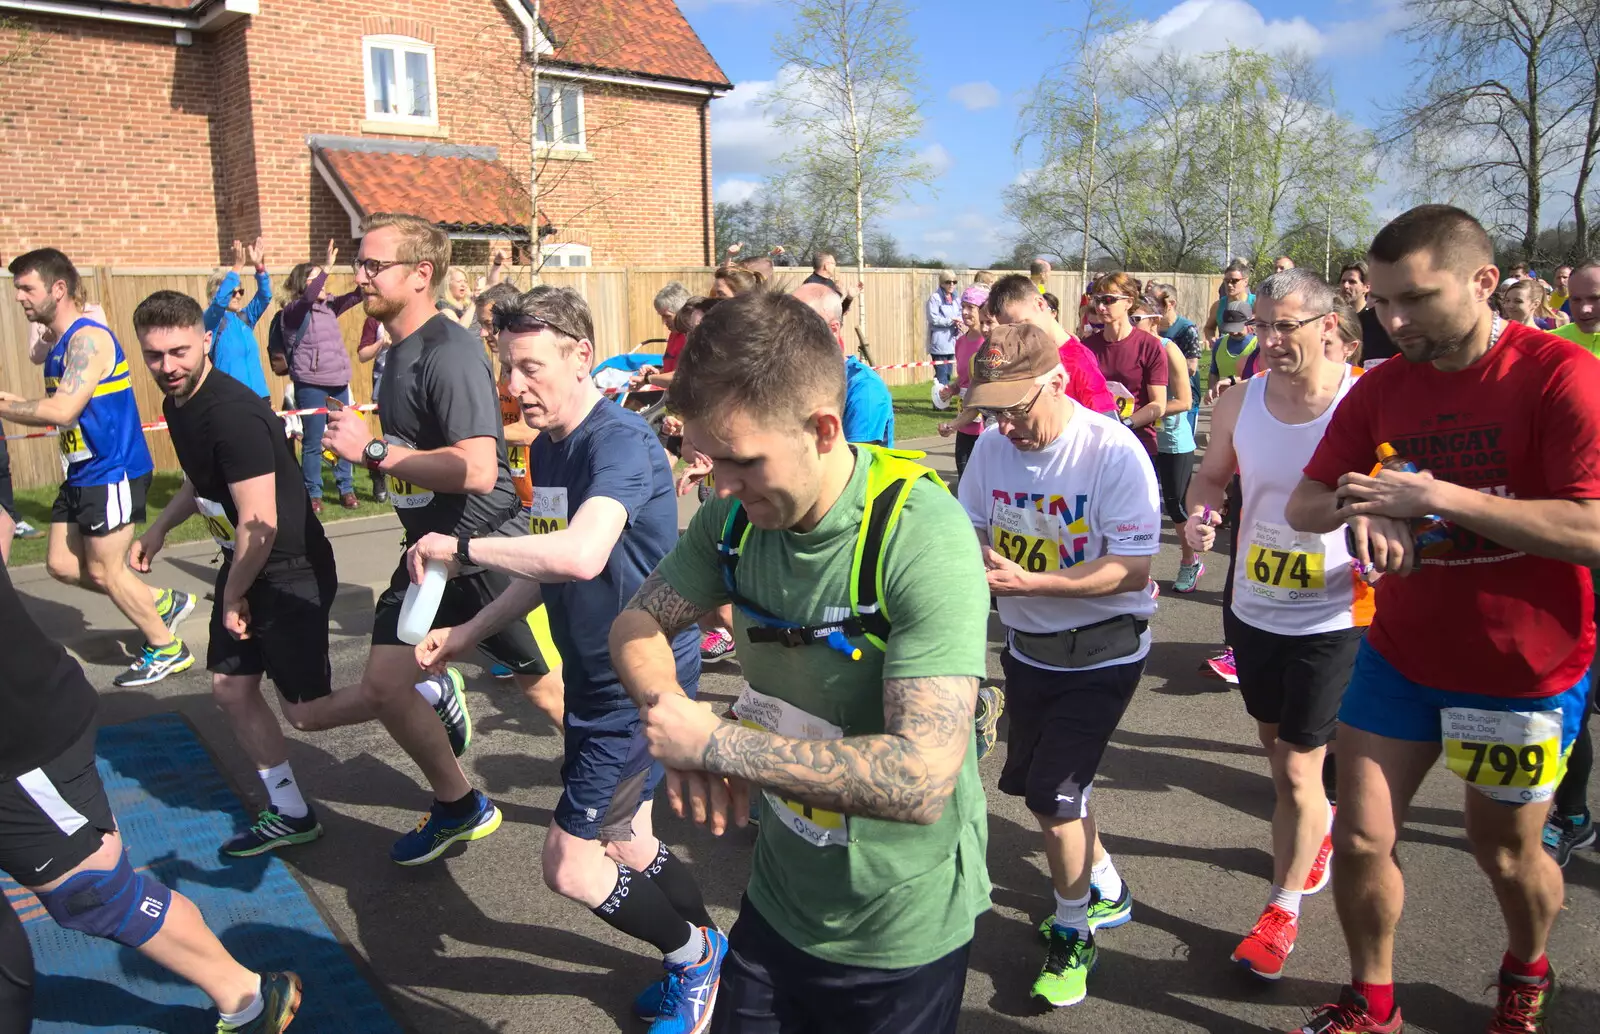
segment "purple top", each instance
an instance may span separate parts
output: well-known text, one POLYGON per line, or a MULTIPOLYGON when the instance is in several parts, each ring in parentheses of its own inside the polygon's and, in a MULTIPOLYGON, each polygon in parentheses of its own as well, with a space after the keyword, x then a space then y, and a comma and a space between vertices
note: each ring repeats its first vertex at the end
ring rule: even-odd
POLYGON ((289 358, 290 377, 295 383, 323 387, 340 387, 350 384, 352 366, 338 323, 338 317, 361 301, 359 288, 326 301, 312 301, 320 296, 328 274, 324 269, 310 279, 302 296, 285 305, 282 312, 282 335, 289 358))

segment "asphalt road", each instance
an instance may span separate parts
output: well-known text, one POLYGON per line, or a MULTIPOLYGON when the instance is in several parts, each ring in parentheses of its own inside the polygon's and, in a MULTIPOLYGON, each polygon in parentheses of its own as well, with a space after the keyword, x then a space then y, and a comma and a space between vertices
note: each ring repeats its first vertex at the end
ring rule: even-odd
MULTIPOLYGON (((962 1031, 1273 1032, 1297 1027, 1307 1007, 1330 999, 1347 976, 1347 958, 1330 891, 1306 901, 1300 940, 1283 980, 1271 986, 1253 981, 1227 961, 1265 902, 1271 871, 1267 820, 1274 798, 1264 759, 1236 692, 1196 670, 1220 638, 1220 597, 1226 558, 1217 556, 1195 595, 1162 594, 1146 675, 1105 761, 1094 795, 1103 835, 1135 897, 1134 922, 1099 937, 1102 953, 1086 1003, 1048 1015, 1037 1014, 1027 995, 1043 956, 1034 923, 1053 906, 1038 834, 1025 808, 993 787, 1005 755, 1003 744, 981 767, 989 798, 993 909, 979 921, 965 997, 962 1031)), ((327 836, 283 855, 387 993, 397 1018, 422 1034, 643 1031, 627 1011, 633 994, 660 973, 655 958, 543 886, 537 862, 558 789, 561 742, 556 730, 510 686, 469 668, 476 739, 464 762, 467 772, 505 811, 501 831, 417 871, 392 865, 386 850, 428 804, 415 768, 376 724, 295 738, 290 755, 303 786, 316 798, 327 836)), ((1412 1029, 1451 1034, 1484 1030, 1493 1002, 1492 980, 1505 940, 1494 900, 1461 835, 1459 780, 1437 768, 1418 796, 1401 850, 1409 894, 1398 943, 1398 997, 1412 1029)), ((1562 985, 1549 1029, 1573 1033, 1600 1030, 1600 853, 1585 851, 1567 868, 1567 904, 1550 949, 1562 985)), ((103 689, 104 724, 172 708, 187 714, 253 807, 261 799, 259 782, 234 743, 199 668, 142 691, 110 689, 120 651, 101 645, 88 656, 90 677, 103 689)), ((670 815, 657 815, 658 832, 693 866, 719 924, 732 924, 747 871, 751 833, 736 831, 720 840, 670 815)), ((369 617, 357 611, 336 621, 333 657, 337 685, 357 680, 365 657, 369 617)), ((736 664, 709 667, 702 688, 707 698, 731 703, 739 684, 736 664)), ((1166 591, 1175 572, 1177 549, 1169 531, 1155 574, 1166 591)), ((999 673, 991 626, 991 674, 999 673)), ((316 974, 307 974, 307 994, 317 994, 316 974)))

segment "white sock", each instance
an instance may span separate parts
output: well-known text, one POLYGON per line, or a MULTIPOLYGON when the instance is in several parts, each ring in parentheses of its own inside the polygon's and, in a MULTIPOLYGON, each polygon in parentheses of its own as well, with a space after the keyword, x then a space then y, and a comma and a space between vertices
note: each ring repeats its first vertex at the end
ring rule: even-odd
POLYGON ((1269 904, 1283 909, 1293 915, 1298 917, 1301 909, 1302 892, 1285 890, 1275 884, 1271 889, 1269 904))
POLYGON ((676 966, 693 966, 704 959, 707 946, 703 930, 687 923, 689 930, 688 940, 679 949, 664 956, 664 962, 676 966))
POLYGON ((301 793, 289 762, 286 761, 268 770, 257 770, 266 788, 273 808, 281 815, 291 818, 303 818, 308 814, 309 808, 301 793))
POLYGON ((1089 895, 1075 900, 1064 899, 1058 892, 1055 896, 1056 903, 1055 924, 1060 927, 1077 931, 1081 938, 1087 939, 1090 933, 1088 917, 1089 895))
POLYGON ((1111 857, 1108 853, 1103 860, 1093 865, 1091 873, 1091 885, 1099 891, 1103 899, 1115 902, 1122 894, 1124 885, 1111 857))
POLYGON ((442 699, 443 689, 437 676, 415 684, 415 688, 430 706, 437 706, 442 699))
POLYGON ((250 1022, 258 1017, 262 1013, 264 1006, 264 1001, 260 991, 260 979, 256 976, 257 988, 252 1000, 236 1013, 220 1013, 219 1018, 222 1023, 231 1027, 236 1027, 250 1022))

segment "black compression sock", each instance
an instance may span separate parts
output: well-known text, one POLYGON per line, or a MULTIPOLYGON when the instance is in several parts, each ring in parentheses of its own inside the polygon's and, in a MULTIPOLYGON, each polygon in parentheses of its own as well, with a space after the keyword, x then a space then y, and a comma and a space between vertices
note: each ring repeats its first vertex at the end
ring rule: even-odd
POLYGON ((711 928, 715 926, 706 909, 702 894, 697 883, 685 864, 673 855, 665 843, 658 840, 659 846, 657 856, 652 864, 641 872, 644 878, 653 882, 660 887, 677 913, 694 926, 711 928))
POLYGON ((616 885, 606 901, 591 911, 608 924, 627 935, 651 944, 664 955, 679 950, 697 933, 684 918, 679 915, 655 881, 639 878, 638 873, 626 866, 619 865, 616 885))
POLYGON ((477 809, 476 791, 470 789, 465 796, 453 801, 439 801, 440 810, 448 819, 464 819, 470 817, 477 809))

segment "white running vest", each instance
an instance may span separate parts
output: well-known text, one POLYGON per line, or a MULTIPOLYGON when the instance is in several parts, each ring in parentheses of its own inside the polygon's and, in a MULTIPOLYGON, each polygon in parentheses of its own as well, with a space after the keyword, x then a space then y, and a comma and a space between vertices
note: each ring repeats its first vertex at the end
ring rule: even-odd
POLYGON ((1333 401, 1321 416, 1304 424, 1286 424, 1272 415, 1265 404, 1268 373, 1251 378, 1233 435, 1243 494, 1231 608, 1236 617, 1259 629, 1282 635, 1305 635, 1346 629, 1371 622, 1370 589, 1356 577, 1342 528, 1324 535, 1293 531, 1285 516, 1286 504, 1338 406, 1356 379, 1348 368, 1333 401))

